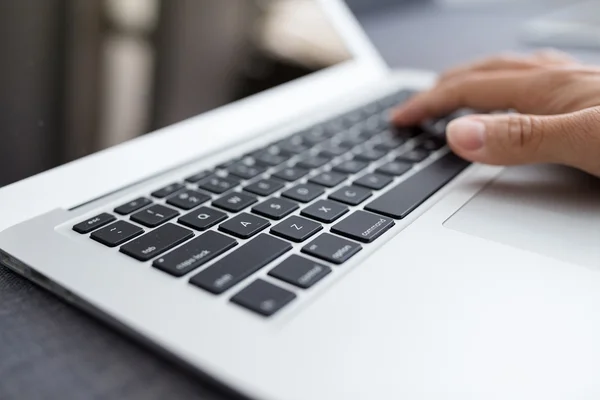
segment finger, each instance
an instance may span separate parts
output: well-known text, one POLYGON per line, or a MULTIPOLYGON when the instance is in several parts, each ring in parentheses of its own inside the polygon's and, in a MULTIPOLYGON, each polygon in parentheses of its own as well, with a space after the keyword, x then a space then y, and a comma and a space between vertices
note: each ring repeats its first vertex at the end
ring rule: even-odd
POLYGON ((576 59, 567 53, 553 49, 543 49, 538 51, 534 55, 534 59, 542 62, 547 64, 558 65, 566 65, 579 63, 576 59))
POLYGON ((551 49, 545 49, 537 52, 530 56, 524 56, 510 53, 481 60, 474 63, 452 69, 446 72, 440 76, 439 82, 450 80, 465 74, 476 72, 485 72, 505 70, 524 70, 537 68, 541 68, 547 66, 568 65, 577 63, 577 61, 566 53, 551 49))
POLYGON ((538 68, 541 66, 539 61, 530 57, 526 58, 512 55, 510 56, 499 56, 486 59, 467 65, 451 69, 440 76, 438 82, 444 82, 466 74, 480 72, 484 72, 504 70, 518 70, 538 68))
POLYGON ((535 78, 535 73, 528 71, 511 71, 506 72, 476 73, 438 85, 430 91, 422 93, 414 97, 392 113, 392 121, 398 125, 403 126, 411 125, 421 122, 426 119, 447 115, 461 108, 470 108, 485 111, 516 109, 523 112, 532 112, 526 108, 530 106, 530 93, 521 94, 531 85, 535 78))
POLYGON ((457 154, 471 161, 496 165, 509 165, 539 163, 559 163, 579 168, 600 177, 600 107, 574 113, 555 116, 537 116, 518 114, 475 116, 464 117, 453 121, 448 125, 447 132, 449 145, 457 154))

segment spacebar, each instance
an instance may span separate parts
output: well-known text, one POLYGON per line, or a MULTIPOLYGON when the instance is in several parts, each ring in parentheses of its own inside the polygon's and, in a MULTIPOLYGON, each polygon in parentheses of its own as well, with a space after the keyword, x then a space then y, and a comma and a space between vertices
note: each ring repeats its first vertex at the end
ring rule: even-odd
POLYGON ((452 153, 449 153, 401 183, 394 188, 369 204, 364 209, 396 219, 403 219, 425 201, 448 183, 468 166, 471 164, 452 153))
POLYGON ((221 294, 238 283, 251 275, 288 251, 292 249, 291 244, 273 237, 265 234, 261 234, 243 246, 190 279, 190 283, 208 291, 214 294, 221 294))

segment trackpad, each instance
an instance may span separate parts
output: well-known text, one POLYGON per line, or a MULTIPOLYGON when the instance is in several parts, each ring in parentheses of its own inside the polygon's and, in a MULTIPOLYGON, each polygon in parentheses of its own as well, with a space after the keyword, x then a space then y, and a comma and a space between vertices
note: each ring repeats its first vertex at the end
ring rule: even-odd
POLYGON ((475 197, 445 223, 445 227, 526 250, 533 251, 565 261, 592 267, 600 267, 600 179, 582 173, 568 168, 556 166, 526 166, 507 168, 498 178, 475 197))

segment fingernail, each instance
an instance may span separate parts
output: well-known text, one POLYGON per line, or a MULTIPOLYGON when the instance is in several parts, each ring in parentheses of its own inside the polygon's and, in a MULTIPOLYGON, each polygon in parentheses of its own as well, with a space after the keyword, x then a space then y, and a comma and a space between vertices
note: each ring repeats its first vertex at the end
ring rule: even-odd
POLYGON ((464 150, 471 151, 475 151, 483 148, 485 139, 486 128, 484 123, 477 120, 466 118, 461 118, 451 122, 447 128, 447 135, 448 141, 452 143, 455 146, 464 150))

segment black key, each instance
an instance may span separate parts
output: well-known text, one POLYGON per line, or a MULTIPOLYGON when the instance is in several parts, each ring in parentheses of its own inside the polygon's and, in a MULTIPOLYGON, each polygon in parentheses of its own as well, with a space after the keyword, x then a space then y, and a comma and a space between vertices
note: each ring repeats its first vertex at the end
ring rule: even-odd
POLYGON ((236 246, 238 243, 236 240, 216 232, 209 231, 162 257, 154 261, 153 266, 176 277, 181 277, 205 264, 236 246))
POLYGON ((355 240, 367 243, 373 242, 375 240, 388 230, 395 225, 394 220, 362 211, 357 211, 335 225, 331 229, 332 232, 355 240))
POLYGON ((194 236, 193 232, 180 226, 169 223, 146 234, 132 241, 121 247, 120 251, 140 261, 147 261, 163 253, 184 242, 194 236))
POLYGON ((354 206, 358 205, 367 199, 372 196, 372 192, 363 188, 355 186, 348 186, 340 189, 329 196, 330 199, 342 202, 343 203, 354 206))
POLYGON ((238 186, 239 183, 236 179, 220 177, 216 175, 210 177, 205 179, 199 183, 199 188, 204 189, 212 193, 221 194, 238 186))
POLYGON ((331 268, 297 255, 292 255, 276 267, 269 272, 269 275, 283 281, 303 289, 307 289, 313 286, 331 272, 331 268))
POLYGON ((371 173, 365 175, 354 182, 354 185, 356 185, 364 187, 375 190, 379 190, 385 187, 394 181, 391 177, 375 173, 371 173))
POLYGON ((172 219, 179 215, 178 211, 162 205, 157 204, 136 213, 131 216, 132 220, 148 227, 153 228, 158 226, 172 219))
POLYGON ((418 172, 366 206, 365 209, 370 211, 397 219, 403 219, 416 208, 454 178, 467 167, 471 164, 452 153, 450 153, 418 172))
POLYGON ((267 196, 272 194, 283 188, 284 184, 278 181, 271 179, 264 179, 245 187, 244 190, 251 193, 261 196, 267 196))
POLYGON ((278 145, 271 145, 266 148, 267 149, 261 150, 260 150, 254 153, 254 157, 257 157, 257 155, 263 153, 267 153, 273 155, 278 155, 284 157, 288 159, 290 158, 290 154, 284 153, 278 145))
POLYGON ((77 224, 73 226, 73 230, 81 234, 86 234, 91 232, 94 230, 104 226, 117 219, 112 215, 107 213, 103 213, 98 215, 83 222, 77 224))
POLYGON ((401 155, 397 158, 397 161, 404 162, 408 162, 415 163, 420 162, 426 159, 430 154, 430 152, 426 150, 417 148, 410 151, 401 155))
POLYGON ((118 207, 114 211, 121 215, 127 215, 134 212, 139 210, 142 208, 152 204, 152 202, 149 198, 142 197, 135 200, 129 202, 118 207))
POLYGON ((267 170, 263 167, 259 166, 251 166, 247 165, 242 162, 240 162, 233 165, 228 168, 229 173, 242 179, 247 180, 251 179, 265 172, 267 170))
POLYGON ((394 136, 398 138, 407 139, 413 138, 422 134, 423 134, 423 130, 419 128, 415 127, 400 127, 392 126, 389 131, 386 131, 385 134, 394 136))
POLYGON ((342 135, 343 139, 337 137, 331 140, 330 145, 334 147, 337 147, 345 149, 346 151, 356 146, 357 145, 362 143, 363 141, 362 139, 355 142, 353 142, 350 138, 348 134, 346 134, 342 135))
POLYGON ((326 232, 301 249, 304 253, 321 259, 336 264, 341 264, 345 262, 361 250, 362 250, 362 246, 358 244, 342 238, 327 233, 326 232))
POLYGON ((313 200, 324 193, 325 191, 323 187, 315 185, 309 183, 305 184, 298 185, 282 193, 282 196, 301 202, 305 203, 309 202, 313 200))
POLYGON ((281 179, 287 181, 292 182, 297 180, 303 177, 309 173, 310 171, 302 168, 292 167, 286 167, 275 173, 273 177, 281 179))
POLYGON ((423 150, 427 152, 431 152, 436 151, 440 149, 445 146, 445 145, 444 141, 439 139, 434 138, 430 138, 426 140, 419 144, 418 148, 423 150))
POLYGON ((309 182, 312 183, 331 188, 336 186, 343 182, 347 179, 347 175, 336 172, 325 172, 309 179, 309 182))
POLYGON ((211 199, 209 195, 196 191, 192 190, 187 190, 178 193, 167 200, 167 203, 185 210, 190 210, 202 204, 211 199))
POLYGON ((298 204, 294 202, 285 199, 279 198, 271 198, 256 206, 251 210, 255 213, 263 216, 269 218, 279 220, 285 217, 290 214, 294 211, 299 208, 298 204))
POLYGON ((91 234, 91 238, 109 247, 115 247, 124 243, 142 234, 144 230, 137 226, 124 221, 118 221, 110 225, 91 234))
POLYGON ((257 163, 271 167, 279 165, 287 161, 289 157, 282 154, 272 154, 266 151, 260 153, 255 156, 257 163))
POLYGON ((395 161, 383 165, 376 170, 378 173, 391 176, 400 176, 412 169, 412 165, 404 162, 395 161))
POLYGON ((324 125, 324 128, 327 134, 331 136, 334 136, 341 132, 349 125, 345 123, 345 118, 339 118, 329 122, 324 125))
POLYGON ((265 281, 258 279, 240 292, 231 299, 232 302, 268 318, 273 315, 296 298, 295 294, 265 281))
POLYGON ((422 130, 415 127, 399 127, 391 125, 388 130, 384 131, 379 135, 379 139, 383 141, 396 141, 402 144, 406 143, 409 139, 413 138, 422 134, 423 132, 422 130))
POLYGON ((364 146, 359 148, 355 150, 355 158, 359 160, 370 162, 379 160, 387 154, 387 151, 383 151, 377 150, 371 147, 364 146))
POLYGON ((379 104, 376 102, 375 102, 367 105, 362 108, 365 114, 370 115, 372 115, 378 113, 380 110, 379 104))
POLYGON ((315 127, 304 133, 302 135, 305 143, 311 147, 328 139, 329 136, 322 127, 315 127))
POLYGON ((447 125, 449 121, 443 118, 438 119, 429 119, 421 123, 420 127, 426 132, 436 136, 441 136, 445 135, 447 125))
POLYGON ((193 229, 202 231, 208 229, 217 224, 227 219, 227 214, 213 209, 208 207, 202 207, 180 218, 179 218, 178 222, 193 229))
POLYGON ((277 145, 283 153, 288 153, 286 154, 294 155, 299 154, 304 152, 309 149, 300 141, 289 139, 288 140, 280 142, 277 145))
POLYGON ((376 114, 368 118, 364 125, 365 126, 363 132, 365 134, 368 136, 372 136, 376 134, 381 132, 381 131, 389 126, 389 122, 387 118, 386 118, 384 114, 376 114))
POLYGON ((212 204, 217 207, 233 213, 241 211, 246 208, 258 201, 256 197, 246 194, 237 192, 233 192, 214 201, 212 204))
MULTIPOLYGON (((243 157, 238 163, 234 164, 235 165, 239 165, 237 164, 243 165, 249 167, 254 167, 259 166, 259 164, 256 160, 254 156, 251 154, 243 157)), ((260 168, 265 168, 261 166, 260 166, 260 168)), ((229 169, 231 169, 231 165, 229 169)))
POLYGON ((352 127, 351 132, 363 141, 363 142, 372 138, 376 134, 381 132, 381 129, 374 129, 373 124, 369 122, 374 119, 374 121, 379 118, 373 115, 368 121, 362 122, 352 127))
POLYGON ((324 146, 320 152, 319 151, 319 156, 330 159, 335 158, 344 154, 348 152, 350 150, 347 148, 341 147, 334 145, 330 144, 325 146, 324 146))
POLYGON ((333 167, 333 170, 342 173, 350 174, 354 174, 359 172, 368 166, 367 162, 356 160, 348 160, 350 161, 345 161, 333 167))
POLYGON ((351 148, 353 148, 364 143, 365 141, 364 139, 357 135, 353 133, 350 133, 343 135, 342 139, 340 142, 340 147, 351 148))
POLYGON ((296 134, 294 135, 289 137, 279 142, 280 144, 283 143, 288 143, 292 145, 299 146, 304 145, 305 142, 303 137, 302 134, 296 134))
POLYGON ((174 183, 172 184, 167 186, 163 188, 152 193, 152 196, 158 198, 164 198, 176 192, 185 188, 184 184, 178 183, 174 183))
POLYGON ((224 232, 243 239, 247 239, 254 236, 263 230, 270 226, 270 222, 264 219, 247 213, 243 213, 231 219, 220 225, 219 229, 224 232))
POLYGON ((224 170, 228 168, 238 161, 237 159, 234 159, 227 161, 220 164, 215 168, 217 169, 222 169, 224 170))
POLYGON ((302 210, 301 215, 314 219, 321 222, 327 223, 331 223, 335 221, 348 212, 349 208, 346 206, 336 202, 328 200, 321 200, 313 204, 302 210))
POLYGON ((388 152, 399 147, 400 146, 404 143, 404 140, 399 138, 393 137, 387 137, 378 142, 374 147, 374 149, 380 151, 384 152, 388 152))
POLYGON ((190 183, 196 183, 206 178, 211 175, 211 171, 206 170, 198 173, 187 178, 185 180, 190 183))
POLYGON ((241 281, 245 279, 287 252, 292 249, 292 245, 288 242, 282 240, 265 234, 261 234, 238 249, 223 258, 191 278, 190 283, 206 290, 214 294, 221 294, 241 281))
POLYGON ((297 165, 302 168, 308 169, 312 169, 319 168, 326 164, 330 161, 328 158, 325 158, 317 156, 313 156, 298 162, 297 165))
POLYGON ((296 242, 302 242, 313 236, 324 228, 319 224, 314 222, 297 216, 293 216, 278 224, 269 231, 274 235, 296 242))

